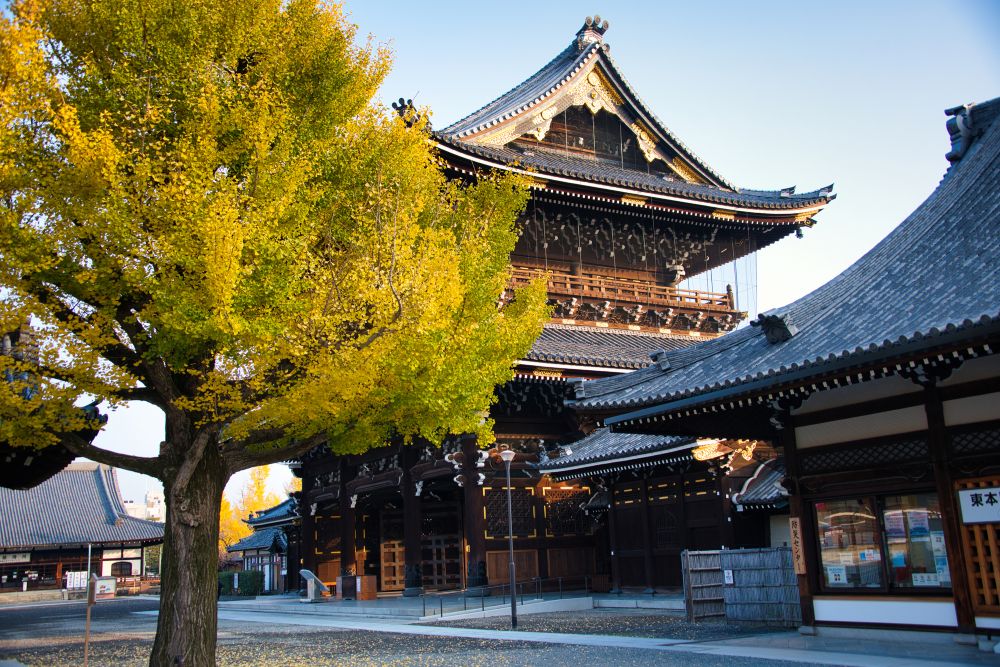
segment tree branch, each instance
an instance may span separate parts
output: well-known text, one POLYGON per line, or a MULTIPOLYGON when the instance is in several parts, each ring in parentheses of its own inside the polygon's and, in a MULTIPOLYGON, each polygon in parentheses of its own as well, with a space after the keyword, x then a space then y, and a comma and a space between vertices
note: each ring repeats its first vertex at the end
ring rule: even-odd
POLYGON ((184 454, 183 460, 174 479, 173 488, 173 493, 179 497, 183 496, 191 477, 203 458, 209 444, 215 442, 220 428, 219 426, 211 426, 199 431, 194 440, 192 449, 184 454))
POLYGON ((160 474, 163 466, 160 457, 141 457, 109 451, 92 445, 85 437, 75 433, 69 433, 61 435, 61 444, 72 453, 98 462, 144 474, 160 479, 160 474))
MULTIPOLYGON (((268 465, 296 458, 303 455, 315 447, 326 442, 326 436, 321 434, 302 440, 296 441, 281 448, 254 451, 250 451, 244 446, 236 446, 225 453, 223 457, 231 474, 250 468, 264 465, 268 465)), ((242 441, 239 445, 243 445, 246 441, 242 441)))

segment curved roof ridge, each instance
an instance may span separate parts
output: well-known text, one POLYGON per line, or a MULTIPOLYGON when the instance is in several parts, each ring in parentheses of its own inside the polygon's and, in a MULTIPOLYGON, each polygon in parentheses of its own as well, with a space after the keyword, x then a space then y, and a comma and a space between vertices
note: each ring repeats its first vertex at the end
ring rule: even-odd
POLYGON ((608 67, 618 78, 626 91, 642 112, 646 114, 655 126, 654 128, 664 134, 664 138, 675 145, 686 157, 717 180, 721 184, 735 191, 739 191, 738 187, 720 174, 710 166, 667 127, 665 123, 650 109, 636 92, 618 67, 615 61, 611 56, 609 47, 605 44, 602 51, 608 67))
POLYGON ((452 135, 434 132, 439 145, 481 159, 495 162, 498 167, 520 168, 532 171, 542 178, 548 174, 626 188, 658 195, 672 196, 714 204, 751 208, 767 212, 802 207, 822 207, 836 197, 828 186, 809 192, 782 196, 779 191, 770 195, 763 191, 728 190, 711 184, 701 184, 669 179, 642 171, 628 169, 594 161, 584 161, 553 151, 535 149, 531 156, 506 146, 498 147, 475 144, 463 141, 452 135))
POLYGON ((487 127, 496 114, 487 117, 487 113, 504 111, 503 115, 524 105, 525 101, 518 97, 518 93, 526 92, 536 84, 540 84, 556 71, 564 71, 564 75, 555 84, 547 85, 540 92, 536 90, 536 94, 532 101, 532 105, 547 97, 560 88, 567 78, 578 70, 578 64, 590 58, 599 46, 597 42, 580 51, 575 40, 544 66, 519 84, 466 116, 443 129, 441 133, 460 137, 487 127))
MULTIPOLYGON (((1000 238, 993 227, 1000 212, 1000 120, 988 117, 988 126, 978 129, 978 137, 932 193, 888 235, 832 280, 794 301, 765 313, 787 317, 798 329, 794 336, 777 344, 769 344, 759 331, 740 331, 667 355, 672 367, 665 372, 654 366, 642 373, 642 381, 628 383, 599 380, 584 388, 584 397, 573 403, 579 408, 636 408, 667 403, 754 383, 755 391, 795 372, 797 377, 810 377, 834 363, 858 363, 879 359, 901 345, 933 346, 939 336, 965 336, 959 332, 994 325, 1000 318, 1000 305, 994 288, 1000 279, 1000 238)), ((623 414, 613 422, 631 418, 623 414)))

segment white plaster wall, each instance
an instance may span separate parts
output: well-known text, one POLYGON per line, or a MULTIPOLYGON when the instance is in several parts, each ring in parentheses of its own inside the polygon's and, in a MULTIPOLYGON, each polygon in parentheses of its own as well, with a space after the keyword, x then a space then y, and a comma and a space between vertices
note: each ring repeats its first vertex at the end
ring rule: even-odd
POLYGON ((101 576, 112 576, 111 569, 113 563, 122 562, 132 562, 132 574, 129 576, 138 576, 143 574, 142 563, 141 559, 115 559, 113 560, 106 560, 102 561, 101 572, 101 576))
POLYGON ((927 429, 926 414, 922 405, 890 411, 806 426, 795 427, 796 447, 803 449, 844 442, 850 442, 864 439, 923 430, 927 429))
POLYGON ((843 406, 863 403, 878 399, 921 391, 920 386, 899 376, 894 375, 888 377, 861 383, 820 391, 809 396, 800 407, 792 410, 791 415, 800 415, 843 406))
POLYGON ((1000 392, 998 392, 965 398, 945 401, 943 407, 945 422, 949 426, 973 423, 1000 419, 1000 392))
POLYGON ((788 515, 776 515, 769 517, 770 523, 770 545, 772 548, 777 547, 789 547, 791 543, 789 517, 788 515))
POLYGON ((981 357, 967 360, 950 376, 941 382, 940 386, 944 387, 1000 376, 1000 355, 992 355, 987 357, 981 357))
POLYGON ((957 620, 954 602, 951 598, 936 600, 901 599, 897 600, 880 599, 876 600, 857 598, 853 599, 816 597, 813 601, 814 614, 817 621, 868 624, 892 624, 924 626, 957 627, 957 620))

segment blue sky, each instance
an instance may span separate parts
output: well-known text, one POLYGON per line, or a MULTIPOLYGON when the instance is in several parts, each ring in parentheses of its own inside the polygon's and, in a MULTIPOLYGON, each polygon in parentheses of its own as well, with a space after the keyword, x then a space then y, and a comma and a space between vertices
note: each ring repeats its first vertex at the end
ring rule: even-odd
MULTIPOLYGON (((758 301, 761 311, 788 303, 832 278, 869 249, 931 193, 946 169, 945 108, 1000 96, 1000 2, 983 0, 855 2, 646 2, 581 4, 576 2, 368 2, 346 2, 346 10, 364 38, 368 34, 394 51, 394 66, 380 94, 387 104, 401 96, 431 108, 434 126, 441 128, 482 106, 535 72, 570 43, 586 16, 598 13, 611 24, 605 38, 618 65, 640 96, 666 126, 718 172, 738 186, 769 189, 795 185, 803 192, 834 182, 838 196, 801 239, 788 239, 758 254, 758 301)), ((98 445, 153 455, 162 436, 162 419, 155 410, 132 409, 114 414, 98 445)), ((152 480, 126 472, 120 476, 125 497, 139 499, 152 480)))

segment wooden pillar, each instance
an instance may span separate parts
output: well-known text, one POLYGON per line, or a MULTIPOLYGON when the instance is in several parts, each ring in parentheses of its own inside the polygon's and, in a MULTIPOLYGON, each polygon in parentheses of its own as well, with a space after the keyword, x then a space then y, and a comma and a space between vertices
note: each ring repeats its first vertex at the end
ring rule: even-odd
POLYGON ((954 482, 948 463, 949 440, 944 419, 941 392, 936 386, 926 386, 924 393, 924 404, 928 425, 928 442, 941 515, 959 632, 971 634, 975 633, 975 617, 961 538, 961 519, 954 489, 954 482))
POLYGON ((541 491, 541 483, 535 487, 535 493, 532 499, 535 511, 535 526, 537 550, 538 568, 537 576, 543 580, 549 578, 548 559, 548 555, 549 541, 547 537, 545 509, 545 498, 541 491))
POLYGON ((306 569, 318 575, 316 564, 315 551, 316 537, 315 533, 316 529, 313 505, 310 499, 309 491, 307 486, 308 482, 303 480, 302 504, 299 511, 301 515, 300 536, 299 569, 306 569))
POLYGON ((611 562, 611 588, 610 592, 616 594, 621 594, 620 563, 618 550, 614 489, 614 485, 609 479, 609 502, 608 517, 609 539, 611 562))
POLYGON ((466 548, 466 588, 481 592, 482 587, 488 586, 487 573, 484 506, 483 491, 479 483, 479 469, 477 465, 480 450, 475 435, 468 435, 461 439, 461 450, 463 457, 461 472, 463 476, 464 528, 466 548))
POLYGON ((356 527, 356 512, 355 508, 356 498, 349 495, 347 485, 350 480, 350 473, 345 456, 340 463, 340 482, 339 501, 340 519, 339 523, 340 537, 340 565, 341 575, 345 576, 359 574, 356 561, 356 547, 355 543, 356 527))
POLYGON ((735 532, 733 508, 730 496, 731 486, 730 479, 721 468, 717 470, 716 488, 721 500, 720 513, 722 519, 720 535, 721 539, 721 546, 724 548, 734 548, 735 544, 735 532))
POLYGON ((400 487, 403 505, 404 543, 404 576, 405 586, 403 596, 418 596, 423 593, 422 580, 422 526, 421 499, 417 492, 415 481, 412 476, 412 467, 415 462, 415 448, 411 446, 404 446, 400 458, 402 473, 400 487))
MULTIPOLYGON (((816 533, 813 518, 802 498, 798 482, 800 474, 799 458, 795 440, 794 428, 790 416, 785 412, 783 419, 785 426, 777 435, 777 440, 783 448, 787 474, 793 481, 793 485, 789 492, 790 518, 797 519, 801 529, 801 541, 807 573, 797 575, 800 598, 800 603, 803 626, 813 626, 815 622, 813 603, 813 597, 816 591, 816 578, 821 565, 818 558, 816 533)), ((793 535, 792 539, 793 545, 797 537, 793 535)))
POLYGON ((641 482, 641 502, 640 507, 643 545, 644 567, 646 586, 645 593, 653 594, 655 592, 654 583, 654 560, 651 535, 651 530, 648 505, 648 480, 644 477, 641 482))

